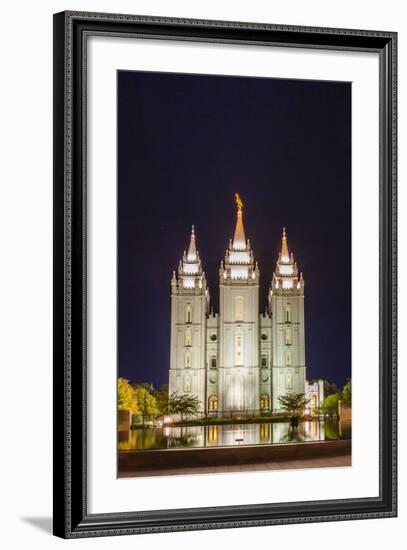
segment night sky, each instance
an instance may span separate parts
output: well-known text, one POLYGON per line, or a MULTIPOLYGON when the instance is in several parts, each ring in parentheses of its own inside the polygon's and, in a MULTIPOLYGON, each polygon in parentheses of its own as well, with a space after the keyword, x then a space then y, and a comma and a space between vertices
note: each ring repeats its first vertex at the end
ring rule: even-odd
POLYGON ((118 71, 118 374, 135 382, 151 382, 156 386, 167 383, 170 353, 170 278, 189 242, 191 225, 195 224, 197 243, 210 289, 212 306, 218 311, 218 269, 235 226, 236 212, 234 193, 238 191, 244 202, 244 226, 260 268, 260 303, 263 312, 268 290, 280 247, 282 227, 286 227, 289 246, 305 279, 306 359, 308 379, 322 378, 341 386, 351 374, 351 83, 118 71))

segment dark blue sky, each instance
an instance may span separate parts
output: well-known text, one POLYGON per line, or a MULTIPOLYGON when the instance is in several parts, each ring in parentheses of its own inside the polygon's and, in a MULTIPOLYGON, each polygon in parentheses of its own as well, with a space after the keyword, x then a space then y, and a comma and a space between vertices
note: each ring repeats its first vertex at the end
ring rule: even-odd
POLYGON ((209 283, 213 306, 218 312, 218 267, 234 229, 236 211, 233 193, 238 192, 243 197, 245 229, 259 264, 261 280, 260 298, 263 311, 280 244, 282 227, 286 226, 289 246, 305 278, 306 358, 308 379, 323 378, 341 385, 351 374, 351 83, 119 71, 118 80, 118 374, 136 382, 152 382, 157 386, 168 382, 170 322, 170 278, 188 244, 191 224, 195 224, 198 246, 209 283))

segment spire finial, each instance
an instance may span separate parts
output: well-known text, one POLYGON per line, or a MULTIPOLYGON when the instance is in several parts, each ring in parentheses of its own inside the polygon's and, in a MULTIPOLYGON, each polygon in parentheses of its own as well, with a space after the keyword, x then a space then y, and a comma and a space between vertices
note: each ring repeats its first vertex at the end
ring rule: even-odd
POLYGON ((243 207, 243 202, 240 197, 238 193, 236 191, 235 196, 235 198, 238 209, 238 212, 241 212, 243 207))

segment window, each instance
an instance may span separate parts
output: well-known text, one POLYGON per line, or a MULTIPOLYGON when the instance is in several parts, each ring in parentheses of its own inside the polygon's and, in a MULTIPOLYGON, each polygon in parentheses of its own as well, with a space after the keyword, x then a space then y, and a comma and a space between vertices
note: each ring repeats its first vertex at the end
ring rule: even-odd
POLYGON ((184 364, 185 368, 190 368, 192 364, 192 359, 190 351, 185 353, 184 364))
POLYGON ((185 322, 189 324, 192 322, 192 309, 191 304, 187 304, 185 310, 185 322))
POLYGON ((185 333, 185 346, 189 346, 188 347, 192 345, 192 334, 190 329, 187 329, 185 333))
POLYGON ((262 394, 260 398, 260 408, 262 411, 270 409, 269 408, 269 398, 268 394, 262 394))
POLYGON ((213 395, 211 395, 208 399, 208 410, 211 411, 217 411, 218 409, 218 400, 217 396, 213 395))
POLYGON ((243 297, 239 296, 238 295, 235 299, 235 320, 238 321, 243 321, 243 297))
POLYGON ((287 366, 291 366, 292 362, 291 350, 286 350, 285 355, 285 363, 287 366))
POLYGON ((243 363, 243 338, 241 334, 237 334, 235 337, 235 364, 238 365, 242 365, 243 363))
POLYGON ((291 340, 291 329, 289 328, 287 328, 285 332, 285 344, 287 345, 291 345, 292 341, 291 340))
POLYGON ((292 318, 291 313, 291 309, 290 304, 287 304, 286 306, 285 317, 285 321, 286 323, 290 323, 292 322, 291 319, 292 318))
POLYGON ((211 358, 211 368, 216 368, 217 366, 217 362, 216 355, 212 355, 211 358))
POLYGON ((267 357, 266 355, 262 355, 261 360, 261 366, 263 367, 267 367, 267 357))
POLYGON ((191 376, 187 375, 189 376, 185 376, 184 381, 184 392, 187 393, 191 391, 191 376))
POLYGON ((286 389, 290 389, 291 390, 293 388, 292 375, 293 374, 289 373, 286 376, 286 389))

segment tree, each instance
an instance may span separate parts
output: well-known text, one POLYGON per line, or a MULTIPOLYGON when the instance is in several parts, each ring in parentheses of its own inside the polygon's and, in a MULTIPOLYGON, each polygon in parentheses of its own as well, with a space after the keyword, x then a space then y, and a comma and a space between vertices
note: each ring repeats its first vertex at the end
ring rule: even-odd
POLYGON ((181 405, 180 396, 175 392, 174 392, 169 396, 168 401, 168 413, 173 414, 180 414, 181 410, 181 405))
POLYGON ((155 397, 158 409, 159 409, 161 415, 165 415, 168 414, 168 406, 169 400, 168 389, 168 385, 164 385, 154 390, 153 395, 155 397))
POLYGON ((326 380, 324 380, 324 396, 326 397, 330 395, 338 393, 338 388, 336 384, 335 383, 331 383, 326 380))
POLYGON ((171 414, 180 414, 181 418, 182 422, 185 414, 187 416, 197 414, 199 411, 200 405, 200 401, 197 396, 179 395, 175 392, 169 396, 168 403, 168 412, 171 414))
POLYGON ((139 414, 142 418, 142 424, 144 425, 146 416, 157 416, 159 413, 156 400, 154 396, 150 392, 147 388, 145 384, 140 385, 134 385, 135 398, 136 398, 139 411, 139 414))
POLYGON ((200 401, 197 396, 192 396, 183 395, 181 398, 181 420, 184 413, 187 416, 194 415, 198 414, 200 406, 200 401))
POLYGON ((347 382, 342 389, 341 395, 341 399, 350 406, 351 406, 352 390, 352 386, 351 379, 348 379, 347 382))
POLYGON ((131 385, 128 380, 123 378, 119 378, 117 383, 118 393, 118 410, 126 410, 130 412, 134 415, 140 414, 136 395, 134 389, 131 385))
POLYGON ((136 387, 140 387, 146 389, 149 393, 153 392, 153 384, 151 383, 139 383, 134 386, 136 387))
POLYGON ((292 420, 297 420, 303 413, 303 411, 308 402, 308 400, 303 393, 286 393, 285 395, 277 397, 283 409, 287 411, 291 416, 292 420))
POLYGON ((325 414, 333 415, 338 413, 338 403, 341 397, 340 393, 336 393, 334 394, 328 395, 322 402, 320 407, 321 411, 325 414))

